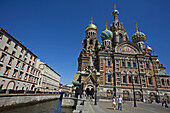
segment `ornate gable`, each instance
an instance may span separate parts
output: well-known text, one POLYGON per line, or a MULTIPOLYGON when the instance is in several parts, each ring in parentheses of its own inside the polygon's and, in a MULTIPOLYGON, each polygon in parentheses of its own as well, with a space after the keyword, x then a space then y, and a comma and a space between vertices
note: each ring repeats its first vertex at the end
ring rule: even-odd
POLYGON ((136 45, 131 42, 127 41, 129 42, 125 42, 121 43, 115 47, 115 52, 119 53, 132 54, 141 54, 142 52, 142 50, 136 45))

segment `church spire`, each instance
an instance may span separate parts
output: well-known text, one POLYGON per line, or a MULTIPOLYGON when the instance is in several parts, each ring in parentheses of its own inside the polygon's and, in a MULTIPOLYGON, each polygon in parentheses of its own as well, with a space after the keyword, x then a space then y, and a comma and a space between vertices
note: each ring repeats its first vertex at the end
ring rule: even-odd
POLYGON ((106 22, 105 28, 107 29, 107 19, 106 22))
POLYGON ((91 17, 91 24, 93 24, 93 17, 91 17))
POLYGON ((116 10, 116 4, 114 4, 114 10, 116 10))
POLYGON ((137 22, 135 22, 136 32, 138 32, 137 22))

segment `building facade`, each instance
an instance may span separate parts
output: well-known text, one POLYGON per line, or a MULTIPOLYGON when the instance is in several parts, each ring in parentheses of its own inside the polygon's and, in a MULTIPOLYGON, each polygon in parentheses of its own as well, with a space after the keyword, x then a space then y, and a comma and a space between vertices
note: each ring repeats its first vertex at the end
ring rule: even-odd
POLYGON ((36 65, 36 60, 37 56, 30 51, 28 47, 26 47, 19 41, 18 41, 10 35, 7 31, 0 28, 0 89, 3 90, 37 90, 35 89, 38 84, 40 71, 36 65))
POLYGON ((61 76, 57 73, 50 67, 46 64, 43 63, 38 60, 37 61, 37 56, 29 50, 29 48, 24 46, 21 42, 17 40, 13 37, 5 30, 1 28, 0 29, 0 92, 4 92, 9 93, 9 91, 14 91, 20 90, 24 91, 28 90, 35 91, 58 91, 59 87, 60 77, 61 76), (41 68, 41 64, 43 64, 43 69, 41 68))
POLYGON ((40 91, 47 92, 58 92, 59 90, 60 79, 60 75, 49 66, 45 63, 41 62, 39 58, 37 61, 38 62, 37 65, 39 66, 40 72, 40 79, 39 86, 38 90, 40 91))
POLYGON ((116 95, 116 96, 121 95, 125 99, 129 100, 133 98, 132 84, 134 84, 136 98, 143 101, 149 98, 159 101, 160 97, 169 98, 170 92, 170 80, 167 74, 163 65, 159 63, 158 56, 153 52, 151 47, 149 47, 145 34, 139 31, 136 22, 136 33, 134 33, 132 37, 132 41, 129 41, 129 37, 122 23, 118 19, 119 12, 115 7, 112 13, 114 18, 113 22, 110 26, 110 29, 107 28, 107 22, 105 30, 100 34, 101 39, 101 43, 99 46, 99 42, 97 38, 97 28, 91 20, 91 24, 87 25, 85 32, 86 34, 82 44, 82 49, 78 58, 78 71, 74 74, 72 83, 73 82, 74 86, 82 90, 82 92, 90 95, 94 94, 95 89, 98 91, 98 95, 106 97, 116 95))

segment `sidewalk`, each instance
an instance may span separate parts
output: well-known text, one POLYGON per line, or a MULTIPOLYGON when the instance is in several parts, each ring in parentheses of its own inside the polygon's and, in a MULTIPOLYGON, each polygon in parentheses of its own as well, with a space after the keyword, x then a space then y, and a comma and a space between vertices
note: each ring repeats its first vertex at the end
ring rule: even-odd
POLYGON ((95 113, 122 113, 120 112, 127 113, 169 113, 170 108, 167 109, 167 108, 161 106, 161 104, 157 104, 155 103, 151 104, 139 102, 137 102, 137 107, 133 107, 133 103, 132 101, 130 102, 123 103, 123 110, 121 111, 117 110, 117 106, 116 105, 116 110, 113 110, 112 102, 102 101, 101 103, 101 101, 97 103, 99 105, 94 105, 93 106, 94 102, 91 102, 91 104, 92 108, 95 113))

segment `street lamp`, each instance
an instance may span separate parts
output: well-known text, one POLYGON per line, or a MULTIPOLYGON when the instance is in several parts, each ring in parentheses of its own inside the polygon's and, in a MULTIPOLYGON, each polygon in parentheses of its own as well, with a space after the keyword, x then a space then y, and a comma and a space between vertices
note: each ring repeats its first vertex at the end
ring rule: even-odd
POLYGON ((95 101, 94 105, 97 105, 97 75, 95 75, 96 80, 95 85, 95 101))
POLYGON ((134 79, 132 79, 133 92, 134 100, 134 107, 138 107, 136 105, 136 98, 134 86, 134 81, 133 83, 134 79))

